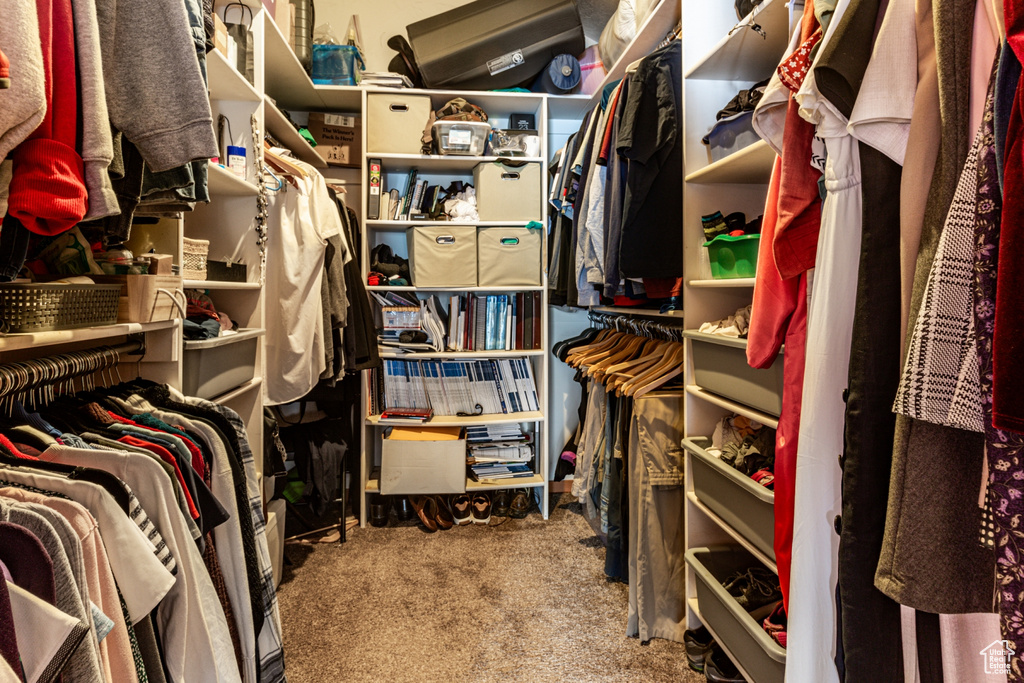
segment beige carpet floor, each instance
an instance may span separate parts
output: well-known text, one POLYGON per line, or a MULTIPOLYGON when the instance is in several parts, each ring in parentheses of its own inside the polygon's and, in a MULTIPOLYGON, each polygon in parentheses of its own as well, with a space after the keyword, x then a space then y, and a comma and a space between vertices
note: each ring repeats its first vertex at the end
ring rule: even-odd
POLYGON ((551 520, 544 522, 538 513, 494 527, 463 526, 429 535, 410 522, 395 527, 354 529, 345 545, 287 545, 286 554, 293 564, 286 567, 279 593, 288 680, 292 683, 375 681, 399 682, 554 681, 627 681, 697 683, 705 678, 687 669, 682 644, 656 639, 646 644, 625 636, 628 586, 604 578, 604 549, 580 513, 580 507, 566 495, 552 506, 551 520))

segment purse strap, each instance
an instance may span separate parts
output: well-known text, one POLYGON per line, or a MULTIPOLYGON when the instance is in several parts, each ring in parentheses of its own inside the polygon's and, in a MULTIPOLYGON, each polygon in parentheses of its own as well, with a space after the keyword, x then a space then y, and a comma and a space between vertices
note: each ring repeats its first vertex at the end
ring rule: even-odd
POLYGON ((249 26, 251 26, 253 19, 253 13, 251 7, 242 2, 233 2, 227 4, 224 9, 224 19, 225 23, 228 23, 227 18, 227 14, 231 7, 236 6, 240 7, 240 22, 244 20, 246 10, 249 14, 249 26))

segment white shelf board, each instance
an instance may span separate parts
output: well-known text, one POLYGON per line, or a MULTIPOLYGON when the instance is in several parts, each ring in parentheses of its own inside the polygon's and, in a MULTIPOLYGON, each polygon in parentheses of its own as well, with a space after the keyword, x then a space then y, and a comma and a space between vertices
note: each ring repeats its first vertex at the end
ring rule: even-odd
POLYGON ((776 155, 773 149, 762 139, 753 144, 687 175, 684 180, 689 183, 702 184, 765 184, 769 182, 776 155))
POLYGON ((542 349, 518 350, 467 351, 461 352, 454 351, 438 352, 419 352, 405 353, 386 350, 382 346, 379 354, 381 358, 409 360, 438 359, 453 359, 457 360, 466 359, 497 358, 514 358, 526 356, 542 356, 546 352, 542 349))
POLYGON ((224 335, 208 339, 194 340, 184 340, 183 345, 185 350, 201 350, 215 348, 245 341, 263 336, 266 331, 262 328, 241 328, 235 334, 224 335))
POLYGON ((288 109, 308 110, 321 108, 322 104, 314 89, 312 81, 299 62, 280 29, 269 17, 264 23, 265 28, 264 51, 265 79, 265 91, 274 99, 278 106, 288 109))
POLYGON ((289 122, 278 108, 269 98, 265 98, 265 106, 264 110, 266 126, 269 133, 294 153, 297 158, 317 168, 327 168, 327 161, 289 122))
POLYGON ((581 119, 583 115, 589 107, 592 99, 592 95, 580 94, 560 95, 550 94, 548 97, 548 116, 552 119, 565 119, 576 120, 581 119))
MULTIPOLYGON (((530 477, 502 480, 486 480, 479 482, 474 481, 468 477, 466 481, 466 487, 467 491, 478 491, 497 490, 517 488, 534 488, 543 487, 544 483, 543 476, 536 474, 530 477)), ((371 478, 367 482, 364 492, 369 493, 375 493, 380 491, 379 480, 375 478, 371 478)))
POLYGON ((686 385, 686 392, 703 400, 749 418, 774 429, 778 428, 778 418, 740 403, 728 399, 708 391, 696 385, 686 385))
POLYGON ((682 324, 684 319, 682 310, 678 310, 672 313, 662 313, 658 310, 623 307, 600 306, 596 306, 589 309, 594 312, 598 313, 639 317, 664 319, 667 320, 675 320, 682 324))
POLYGON ((411 221, 381 220, 376 219, 365 221, 365 225, 378 231, 387 231, 400 232, 416 226, 427 226, 436 227, 440 226, 459 227, 519 227, 524 226, 530 221, 478 221, 472 222, 450 221, 411 221))
POLYGON ((609 84, 622 79, 629 65, 651 53, 680 22, 681 3, 676 0, 661 0, 644 22, 635 36, 609 71, 598 88, 582 111, 593 108, 599 102, 605 87, 609 84))
POLYGON ((130 334, 151 332, 170 329, 176 327, 179 323, 178 319, 164 321, 141 323, 125 323, 68 330, 0 335, 0 352, 83 341, 91 341, 122 336, 130 334))
POLYGON ((756 558, 773 572, 777 573, 777 567, 775 562, 762 552, 740 533, 714 512, 703 503, 699 499, 693 491, 687 492, 687 497, 691 504, 705 515, 721 528, 756 558))
POLYGON ((314 84, 313 88, 322 108, 335 112, 347 113, 360 112, 362 105, 362 93, 364 89, 358 86, 339 86, 314 84))
POLYGON ((210 163, 208 167, 208 183, 211 196, 236 196, 241 197, 250 196, 254 197, 259 193, 256 185, 240 178, 218 164, 210 163))
POLYGON ((210 100, 226 100, 259 102, 261 97, 254 87, 236 69, 219 50, 215 49, 207 54, 207 65, 210 100))
POLYGON ((693 612, 696 617, 703 622, 700 612, 699 607, 699 602, 696 597, 692 597, 687 600, 688 608, 693 612))
POLYGON ((690 287, 701 288, 741 288, 754 287, 755 283, 755 278, 733 278, 731 279, 718 279, 696 280, 691 280, 687 283, 690 287))
POLYGON ((770 76, 786 49, 789 39, 789 12, 786 0, 765 0, 746 17, 708 53, 684 74, 685 79, 743 81, 756 82, 770 76), (765 34, 765 38, 749 27, 753 24, 759 25, 765 34))
POLYGON ((188 289, 232 290, 259 290, 261 287, 258 282, 239 282, 227 281, 205 280, 183 280, 183 288, 188 289))
MULTIPOLYGON (((380 159, 382 164, 382 173, 400 172, 415 168, 422 172, 465 172, 470 171, 479 164, 497 161, 501 157, 491 156, 429 155, 405 154, 384 154, 368 153, 364 155, 369 159, 380 159)), ((545 163, 544 159, 540 157, 512 157, 515 162, 522 162, 545 163)))
POLYGON ((259 388, 262 384, 262 377, 254 377, 254 378, 231 390, 212 399, 212 401, 220 405, 225 405, 233 401, 249 392, 259 388))
POLYGON ((542 286, 521 286, 487 287, 476 286, 468 287, 427 287, 405 286, 366 286, 366 291, 375 291, 422 292, 513 292, 542 291, 546 288, 542 286))
POLYGON ((379 415, 369 416, 365 419, 365 424, 384 427, 397 425, 408 426, 439 427, 469 426, 495 424, 512 424, 541 422, 545 420, 544 414, 539 411, 530 411, 508 414, 489 414, 473 416, 435 416, 426 422, 414 420, 387 421, 381 422, 379 415))

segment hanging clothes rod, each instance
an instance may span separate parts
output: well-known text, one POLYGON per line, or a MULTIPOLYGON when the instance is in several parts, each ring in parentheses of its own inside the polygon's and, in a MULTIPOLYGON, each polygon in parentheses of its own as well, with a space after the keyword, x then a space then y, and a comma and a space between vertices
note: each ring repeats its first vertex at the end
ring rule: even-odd
POLYGON ((671 341, 683 341, 682 332, 684 328, 680 325, 670 325, 653 320, 628 317, 624 315, 619 315, 590 311, 587 315, 593 324, 640 336, 656 339, 663 339, 671 341))
POLYGON ((55 385, 64 384, 70 385, 71 380, 92 376, 97 373, 115 368, 121 361, 121 355, 145 354, 145 341, 130 341, 116 346, 105 346, 34 358, 0 365, 0 397, 14 396, 39 389, 46 389, 45 394, 53 397, 55 385))

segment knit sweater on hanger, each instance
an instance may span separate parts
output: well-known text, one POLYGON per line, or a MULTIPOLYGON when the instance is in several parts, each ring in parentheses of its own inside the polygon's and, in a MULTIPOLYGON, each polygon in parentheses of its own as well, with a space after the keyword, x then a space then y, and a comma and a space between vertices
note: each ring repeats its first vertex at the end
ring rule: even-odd
POLYGON ((46 112, 46 102, 42 55, 39 40, 39 28, 35 3, 16 2, 4 8, 3 19, 0 23, 0 43, 16 75, 11 79, 9 88, 0 93, 0 160, 21 143, 39 124, 46 112))

